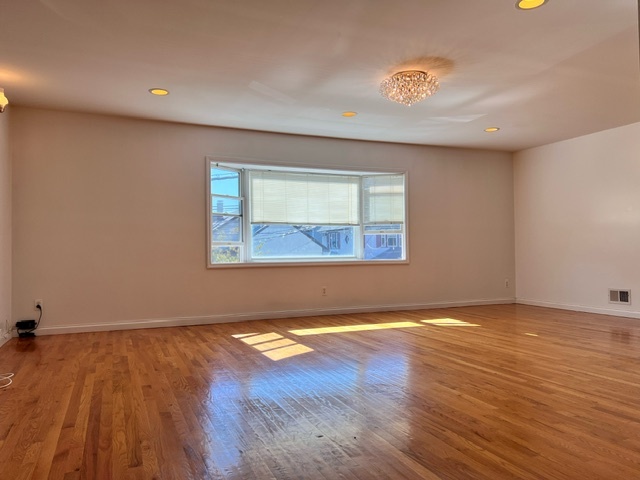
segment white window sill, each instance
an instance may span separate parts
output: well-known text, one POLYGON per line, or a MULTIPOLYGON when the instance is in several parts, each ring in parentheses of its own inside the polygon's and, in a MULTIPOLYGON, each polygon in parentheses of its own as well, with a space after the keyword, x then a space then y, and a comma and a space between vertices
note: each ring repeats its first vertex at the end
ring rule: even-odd
POLYGON ((350 265, 348 266, 365 265, 369 266, 374 265, 380 266, 383 265, 408 265, 410 260, 378 260, 374 261, 360 260, 347 260, 313 261, 257 261, 242 263, 235 263, 208 265, 208 269, 244 268, 267 267, 307 267, 311 266, 315 267, 320 266, 341 266, 350 265))

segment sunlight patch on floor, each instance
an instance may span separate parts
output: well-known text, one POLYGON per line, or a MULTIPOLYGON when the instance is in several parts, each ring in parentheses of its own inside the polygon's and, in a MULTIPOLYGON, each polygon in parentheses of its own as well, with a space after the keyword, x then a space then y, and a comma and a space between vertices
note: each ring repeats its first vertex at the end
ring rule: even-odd
POLYGON ((306 329, 291 330, 288 332, 299 336, 314 335, 332 333, 340 333, 366 331, 370 331, 401 328, 424 327, 421 324, 413 322, 396 322, 392 323, 370 324, 353 325, 347 326, 325 327, 306 329))
POLYGON ((274 332, 262 334, 257 333, 237 334, 231 336, 239 340, 257 350, 270 359, 276 361, 302 354, 314 351, 312 348, 308 347, 274 332))
POLYGON ((421 322, 431 325, 442 326, 465 327, 477 327, 482 325, 474 324, 467 322, 450 318, 442 318, 440 319, 422 320, 421 322))
POLYGON ((293 342, 295 343, 293 345, 263 352, 263 354, 272 360, 276 361, 302 354, 314 351, 313 349, 304 345, 293 342))
POLYGON ((251 346, 262 352, 269 350, 272 350, 277 348, 286 347, 297 344, 294 340, 286 338, 281 338, 283 339, 254 345, 251 346))
POLYGON ((251 336, 258 335, 258 333, 248 333, 244 334, 238 334, 232 335, 232 337, 238 339, 251 336))

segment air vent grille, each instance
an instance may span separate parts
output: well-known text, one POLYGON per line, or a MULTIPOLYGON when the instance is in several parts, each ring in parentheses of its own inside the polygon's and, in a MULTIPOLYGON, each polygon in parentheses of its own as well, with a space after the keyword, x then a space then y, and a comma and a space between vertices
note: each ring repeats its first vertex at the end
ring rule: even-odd
POLYGON ((630 290, 626 290, 610 289, 609 292, 609 303, 624 304, 631 304, 630 294, 630 290))

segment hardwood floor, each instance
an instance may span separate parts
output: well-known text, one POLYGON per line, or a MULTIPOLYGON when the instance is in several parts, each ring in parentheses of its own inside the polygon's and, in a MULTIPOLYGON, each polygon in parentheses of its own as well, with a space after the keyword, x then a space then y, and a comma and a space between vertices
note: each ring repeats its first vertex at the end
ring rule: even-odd
POLYGON ((13 339, 0 349, 0 372, 15 372, 12 386, 0 391, 0 479, 325 479, 640 479, 640 320, 611 317, 526 306, 500 305, 449 309, 317 317, 204 326, 50 336, 27 340, 13 339))

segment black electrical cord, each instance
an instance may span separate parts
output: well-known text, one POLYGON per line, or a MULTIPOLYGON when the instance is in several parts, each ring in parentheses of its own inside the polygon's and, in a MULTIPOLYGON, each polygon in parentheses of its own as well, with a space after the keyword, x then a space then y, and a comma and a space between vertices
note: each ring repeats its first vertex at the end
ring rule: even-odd
POLYGON ((37 329, 42 318, 43 314, 43 310, 42 306, 38 304, 36 307, 40 312, 40 314, 37 322, 35 327, 33 329, 28 332, 31 333, 37 329))

